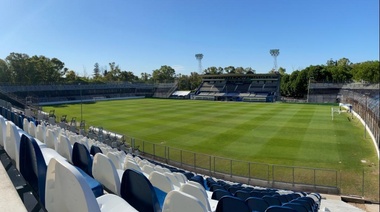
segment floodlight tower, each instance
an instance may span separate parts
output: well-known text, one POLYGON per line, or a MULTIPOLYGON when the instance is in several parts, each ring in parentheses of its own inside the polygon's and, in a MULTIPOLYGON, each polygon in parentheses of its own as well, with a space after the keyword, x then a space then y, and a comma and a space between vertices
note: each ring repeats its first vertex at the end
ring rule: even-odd
POLYGON ((271 49, 270 52, 271 55, 274 59, 274 70, 277 71, 277 57, 279 54, 279 49, 271 49))
POLYGON ((200 75, 202 72, 202 65, 201 61, 203 58, 203 54, 199 53, 201 54, 195 54, 195 57, 198 61, 198 70, 200 75))

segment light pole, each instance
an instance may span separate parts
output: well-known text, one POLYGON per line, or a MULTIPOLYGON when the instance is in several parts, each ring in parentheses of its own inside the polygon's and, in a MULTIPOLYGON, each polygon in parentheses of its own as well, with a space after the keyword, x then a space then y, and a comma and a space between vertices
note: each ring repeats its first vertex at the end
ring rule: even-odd
POLYGON ((82 88, 81 83, 79 83, 80 93, 81 107, 81 112, 80 110, 81 116, 81 123, 83 119, 83 112, 82 97, 82 88))
POLYGON ((307 103, 309 103, 310 99, 309 100, 310 91, 310 87, 311 79, 313 79, 313 77, 309 77, 308 88, 307 99, 307 103))
POLYGON ((368 95, 370 94, 366 93, 364 94, 365 98, 365 110, 364 114, 365 118, 364 123, 365 121, 364 130, 364 137, 366 140, 366 136, 367 120, 367 115, 368 105, 367 106, 368 95))
POLYGON ((274 59, 274 70, 277 71, 277 56, 278 56, 280 52, 279 53, 279 49, 270 49, 270 54, 274 59))

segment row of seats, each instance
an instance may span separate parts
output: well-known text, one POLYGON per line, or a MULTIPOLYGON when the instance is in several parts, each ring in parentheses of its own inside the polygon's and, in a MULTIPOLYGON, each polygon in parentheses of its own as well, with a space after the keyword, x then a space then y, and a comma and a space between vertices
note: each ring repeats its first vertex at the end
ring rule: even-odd
MULTIPOLYGON (((71 160, 67 151, 63 151, 63 155, 58 154, 61 146, 70 146, 67 136, 61 134, 58 140, 53 136, 53 140, 58 142, 54 146, 55 149, 51 149, 42 142, 36 139, 20 129, 16 129, 20 134, 20 150, 18 154, 21 158, 19 162, 17 162, 21 167, 20 171, 26 178, 26 180, 32 182, 34 188, 37 192, 42 202, 46 200, 46 208, 53 210, 60 208, 77 207, 69 203, 70 201, 66 202, 66 199, 69 200, 70 193, 76 194, 75 188, 80 188, 83 190, 88 190, 87 188, 91 189, 91 185, 97 184, 93 182, 88 183, 88 176, 97 176, 96 167, 94 170, 90 170, 88 166, 92 158, 89 154, 86 146, 78 142, 75 142, 72 148, 72 156, 71 160), (58 189, 69 190, 71 191, 67 193, 67 199, 64 195, 65 192, 57 192, 57 190, 53 191, 55 189, 47 189, 53 184, 65 184, 65 179, 69 179, 74 180, 73 177, 82 179, 76 179, 81 182, 81 186, 76 185, 72 189, 68 186, 58 187, 60 186, 54 187, 58 189), (44 153, 48 152, 47 149, 50 149, 50 152, 57 150, 56 154, 46 157, 44 153), (53 192, 61 193, 62 196, 55 198, 56 195, 52 195, 53 192), (53 169, 65 170, 57 177, 57 171, 53 169), (70 173, 72 177, 61 177, 64 173, 70 173), (58 204, 50 203, 54 200, 62 200, 56 203, 58 204), (49 173, 56 173, 53 177, 49 177, 49 173), (54 179, 56 183, 52 183, 51 179, 54 179), (45 162, 45 158, 48 158, 48 162, 45 162), (61 143, 65 143, 67 145, 61 145, 61 143), (74 167, 71 163, 78 166, 74 167), (76 159, 76 155, 80 155, 76 159), (54 171, 49 171, 51 169, 54 171), (54 167, 56 168, 49 168, 54 167)), ((174 198, 179 195, 183 197, 187 196, 182 194, 189 190, 190 184, 185 184, 185 175, 176 175, 181 176, 183 184, 180 189, 167 190, 168 192, 167 198, 164 198, 162 202, 159 202, 160 210, 166 208, 163 206, 172 207, 169 203, 164 204, 166 199, 174 198), (170 191, 175 191, 174 193, 169 195, 170 191)), ((93 159, 94 166, 99 166, 102 160, 107 161, 115 169, 113 163, 106 155, 102 154, 102 149, 95 153, 95 157, 93 159)), ((127 169, 123 174, 121 181, 122 183, 123 179, 129 179, 127 173, 134 172, 139 173, 138 175, 142 176, 145 181, 151 183, 146 176, 147 173, 138 172, 132 169, 127 169)), ((154 179, 154 175, 163 176, 162 172, 168 172, 169 176, 175 176, 169 174, 170 170, 161 167, 161 172, 157 171, 151 171, 150 176, 153 183, 154 179)), ((34 129, 30 121, 28 124, 26 121, 24 126, 28 126, 27 131, 33 134, 34 129)), ((148 194, 147 190, 141 190, 141 186, 137 186, 135 191, 143 192, 143 194, 148 194)), ((149 166, 148 161, 140 160, 141 165, 145 163, 144 167, 149 166)), ((120 190, 120 194, 127 194, 131 189, 127 188, 126 191, 120 190)), ((103 195, 93 195, 96 199, 100 198, 98 202, 101 200, 103 195)), ((3 119, 8 125, 5 126, 15 126, 10 122, 3 119)), ((131 185, 142 185, 134 181, 129 183, 131 185)), ((46 129, 50 134, 54 134, 52 129, 46 129)), ((11 141, 17 144, 17 137, 11 141)), ((102 199, 116 199, 109 196, 102 199)), ((93 188, 91 192, 83 192, 86 193, 95 193, 93 188)), ((153 189, 155 195, 158 189, 153 189)), ((104 175, 109 172, 101 171, 104 175)), ((164 185, 164 183, 160 183, 158 186, 164 185)), ((86 202, 90 201, 86 196, 86 202)), ((143 204, 135 204, 136 207, 143 204)), ((146 211, 144 208, 138 211, 146 211)), ((200 202, 197 198, 195 202, 200 202)), ((128 180, 124 181, 127 185, 128 180)), ((95 188, 99 186, 92 186, 95 188)), ((131 188, 133 186, 126 186, 131 188)), ((65 149, 70 149, 69 147, 65 149)), ((154 187, 150 184, 152 188, 154 187)))
MULTIPOLYGON (((132 155, 106 145, 98 141, 81 136, 56 126, 40 123, 32 119, 24 118, 22 123, 18 122, 21 128, 0 115, 0 143, 13 160, 22 175, 36 191, 37 195, 48 211, 69 211, 73 210, 84 211, 111 211, 116 210, 137 211, 238 211, 239 205, 245 205, 251 211, 248 199, 256 198, 261 200, 263 206, 268 210, 276 205, 267 205, 263 203, 268 201, 266 196, 277 196, 285 197, 297 194, 289 191, 284 192, 245 185, 229 183, 209 177, 199 175, 132 155), (268 193, 259 198, 250 195, 258 191, 268 193), (227 194, 219 195, 220 190, 224 190, 227 194), (240 203, 230 199, 238 199, 240 203)), ((294 198, 277 205, 285 208, 294 198)))

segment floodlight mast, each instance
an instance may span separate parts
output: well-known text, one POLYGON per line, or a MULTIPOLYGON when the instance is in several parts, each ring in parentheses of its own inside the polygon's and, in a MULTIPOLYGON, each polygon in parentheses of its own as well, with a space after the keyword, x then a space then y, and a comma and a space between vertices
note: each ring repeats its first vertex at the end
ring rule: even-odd
POLYGON ((280 52, 279 53, 279 49, 271 49, 270 52, 271 55, 274 59, 274 70, 277 71, 277 56, 278 56, 280 52))
POLYGON ((201 60, 203 59, 203 54, 199 53, 200 54, 195 54, 195 56, 198 61, 198 68, 199 74, 202 74, 202 64, 201 60))

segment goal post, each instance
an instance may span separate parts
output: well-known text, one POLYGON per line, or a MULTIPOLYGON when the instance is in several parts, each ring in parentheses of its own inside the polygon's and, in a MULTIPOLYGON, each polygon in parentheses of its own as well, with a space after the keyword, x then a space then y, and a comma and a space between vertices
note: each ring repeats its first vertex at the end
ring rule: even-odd
POLYGON ((341 111, 339 108, 337 108, 331 107, 331 116, 333 121, 334 119, 334 113, 339 113, 340 115, 341 111))

